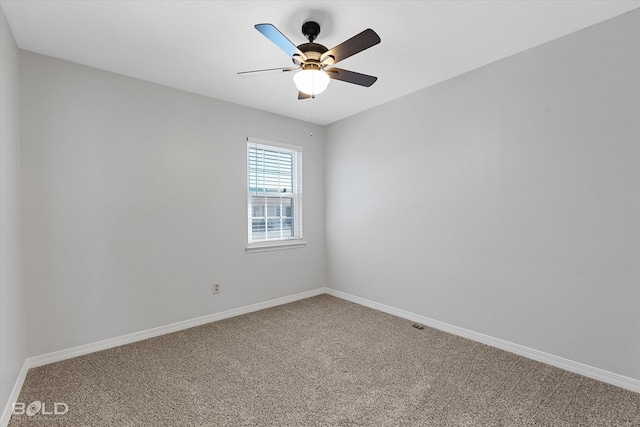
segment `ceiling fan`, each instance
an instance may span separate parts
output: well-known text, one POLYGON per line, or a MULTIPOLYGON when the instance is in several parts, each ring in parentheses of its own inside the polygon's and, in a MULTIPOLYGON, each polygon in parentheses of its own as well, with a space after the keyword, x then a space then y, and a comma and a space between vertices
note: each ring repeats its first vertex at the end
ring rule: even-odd
POLYGON ((366 87, 370 87, 376 81, 377 77, 359 73, 335 67, 334 65, 347 58, 380 43, 381 39, 372 29, 367 29, 331 49, 314 42, 320 32, 320 25, 313 21, 303 23, 302 32, 309 42, 296 46, 273 25, 268 23, 254 25, 256 29, 291 57, 295 66, 240 72, 236 74, 242 77, 265 74, 295 72, 294 81, 299 92, 298 99, 305 99, 313 97, 326 89, 331 79, 338 80, 366 87))

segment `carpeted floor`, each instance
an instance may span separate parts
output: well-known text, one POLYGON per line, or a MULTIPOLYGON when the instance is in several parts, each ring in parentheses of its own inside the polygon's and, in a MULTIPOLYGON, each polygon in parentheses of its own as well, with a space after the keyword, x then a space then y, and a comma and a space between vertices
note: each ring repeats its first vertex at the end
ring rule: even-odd
POLYGON ((640 395, 430 328, 415 329, 412 322, 326 295, 308 299, 29 370, 19 401, 27 403, 42 401, 46 412, 64 412, 65 407, 54 402, 66 403, 69 411, 64 414, 13 415, 10 426, 457 426, 640 426, 640 395))

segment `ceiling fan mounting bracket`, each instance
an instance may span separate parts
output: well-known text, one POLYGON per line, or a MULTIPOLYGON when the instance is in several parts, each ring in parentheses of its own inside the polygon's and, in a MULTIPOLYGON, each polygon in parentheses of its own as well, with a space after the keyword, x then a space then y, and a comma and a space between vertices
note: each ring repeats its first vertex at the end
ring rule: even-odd
POLYGON ((299 66, 305 63, 305 58, 300 55, 296 53, 292 56, 292 59, 293 63, 299 66))
POLYGON ((309 43, 312 43, 316 39, 320 32, 320 26, 317 22, 313 21, 307 21, 302 26, 302 32, 305 37, 309 40, 309 43))

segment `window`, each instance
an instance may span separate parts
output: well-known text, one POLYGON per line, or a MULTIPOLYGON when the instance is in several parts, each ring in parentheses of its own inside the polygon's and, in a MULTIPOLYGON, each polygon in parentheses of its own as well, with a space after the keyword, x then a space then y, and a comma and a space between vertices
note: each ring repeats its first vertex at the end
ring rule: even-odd
POLYGON ((302 147, 293 146, 263 141, 251 138, 247 141, 248 199, 248 251, 253 247, 263 248, 267 246, 272 247, 291 247, 305 244, 302 240, 302 187, 301 183, 302 147))

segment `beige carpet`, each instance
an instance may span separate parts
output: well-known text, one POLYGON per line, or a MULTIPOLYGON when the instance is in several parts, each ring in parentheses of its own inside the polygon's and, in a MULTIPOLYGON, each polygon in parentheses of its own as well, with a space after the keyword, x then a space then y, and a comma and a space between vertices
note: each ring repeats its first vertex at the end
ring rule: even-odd
POLYGON ((430 328, 415 329, 412 322, 325 295, 320 296, 33 369, 28 373, 19 402, 43 401, 45 412, 53 412, 53 402, 67 403, 69 410, 64 414, 14 415, 9 426, 443 426, 640 426, 640 395, 430 328))

